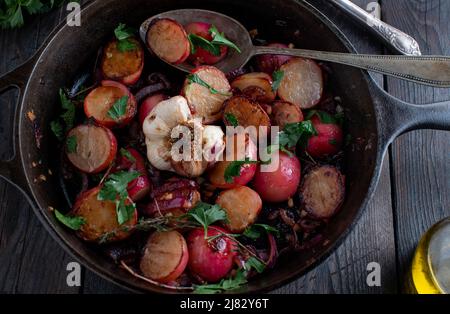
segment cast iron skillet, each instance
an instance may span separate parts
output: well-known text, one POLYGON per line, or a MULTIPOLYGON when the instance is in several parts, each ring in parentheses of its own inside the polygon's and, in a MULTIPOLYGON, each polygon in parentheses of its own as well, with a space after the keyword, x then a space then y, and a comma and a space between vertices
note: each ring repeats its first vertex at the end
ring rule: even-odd
MULTIPOLYGON (((89 245, 81 241, 71 232, 58 223, 48 208, 67 208, 57 179, 47 175, 47 181, 34 180, 41 174, 53 167, 59 153, 48 126, 60 110, 57 93, 59 88, 70 84, 81 65, 94 56, 98 47, 105 43, 119 22, 137 26, 146 18, 164 11, 182 8, 200 8, 218 11, 236 18, 249 29, 257 28, 264 37, 294 43, 297 47, 342 52, 354 51, 350 43, 332 23, 307 3, 290 0, 206 0, 101 0, 87 5, 81 13, 82 27, 69 27, 63 24, 56 29, 36 55, 24 64, 0 79, 0 91, 12 86, 21 90, 15 115, 14 132, 14 157, 10 160, 0 162, 0 175, 24 192, 38 217, 54 238, 69 252, 91 270, 123 287, 136 291, 148 291, 166 293, 174 292, 144 282, 131 276, 89 245), (32 124, 26 114, 31 110, 35 112, 37 124, 41 126, 43 134, 41 146, 37 148, 32 124), (42 165, 32 168, 32 162, 42 160, 42 165)), ((450 102, 419 106, 405 103, 390 96, 376 86, 367 73, 346 66, 332 65, 335 94, 340 95, 347 110, 347 132, 358 142, 348 146, 346 153, 347 196, 341 211, 325 231, 325 241, 310 250, 280 259, 275 269, 255 279, 237 292, 251 293, 268 291, 293 280, 303 274, 332 252, 351 229, 365 208, 374 191, 379 176, 381 163, 387 147, 397 136, 407 131, 420 128, 450 129, 450 102)))

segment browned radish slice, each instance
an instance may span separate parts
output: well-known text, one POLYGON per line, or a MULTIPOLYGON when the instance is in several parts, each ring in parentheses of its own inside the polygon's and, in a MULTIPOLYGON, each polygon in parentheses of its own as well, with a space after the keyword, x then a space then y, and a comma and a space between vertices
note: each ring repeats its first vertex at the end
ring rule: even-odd
POLYGON ((255 72, 242 75, 238 77, 231 83, 231 87, 238 89, 245 95, 255 99, 255 100, 265 102, 270 102, 275 99, 276 95, 272 88, 272 78, 268 74, 261 72, 255 72))
POLYGON ((130 232, 121 227, 133 227, 137 222, 137 211, 135 211, 134 217, 133 217, 122 225, 119 225, 116 210, 116 204, 112 201, 101 201, 96 198, 102 187, 96 187, 81 194, 77 199, 71 213, 76 216, 84 218, 85 222, 77 232, 77 235, 84 240, 92 242, 99 242, 106 234, 111 235, 106 238, 106 241, 110 242, 123 240, 129 236, 130 232))
POLYGON ((174 20, 167 18, 155 19, 150 25, 148 29, 146 38, 147 44, 154 54, 164 61, 169 63, 176 64, 183 63, 188 57, 190 53, 190 44, 186 33, 182 25, 174 20))
POLYGON ((121 51, 117 48, 118 40, 113 40, 108 43, 104 49, 104 51, 101 65, 101 69, 104 77, 108 79, 118 81, 127 85, 131 85, 137 82, 142 72, 144 65, 144 52, 140 43, 134 38, 127 39, 134 44, 136 48, 131 50, 121 51))
POLYGON ((303 116, 302 112, 298 106, 288 102, 281 101, 277 101, 273 103, 271 116, 273 124, 279 126, 282 130, 286 124, 295 123, 303 121, 303 116))
POLYGON ((302 109, 308 109, 318 104, 323 94, 323 77, 321 69, 314 60, 298 58, 294 58, 280 67, 280 71, 284 73, 282 80, 278 89, 278 94, 281 99, 297 105, 302 109))
POLYGON ((123 127, 131 121, 137 112, 137 105, 134 97, 123 84, 113 81, 102 81, 102 86, 96 88, 88 94, 84 101, 84 109, 85 113, 88 118, 92 117, 100 125, 111 128, 114 127, 123 127), (124 102, 126 107, 123 112, 119 109, 121 107, 118 102, 124 102), (110 111, 116 111, 115 115, 110 111))
POLYGON ((226 211, 228 219, 226 226, 231 232, 242 232, 249 226, 255 222, 262 207, 262 201, 258 193, 246 186, 242 186, 221 192, 215 202, 226 211))
POLYGON ((117 142, 113 133, 108 129, 100 126, 90 125, 80 125, 69 131, 66 142, 65 148, 68 159, 72 165, 81 171, 88 173, 97 173, 107 168, 111 164, 115 157, 117 150, 117 142))
POLYGON ((205 124, 209 124, 217 121, 221 119, 224 101, 228 99, 231 95, 229 83, 224 73, 212 66, 201 66, 194 69, 191 74, 211 87, 211 89, 201 84, 195 82, 188 77, 185 81, 183 89, 183 93, 195 117, 202 117, 205 124))
POLYGON ((175 280, 182 274, 186 267, 189 257, 189 255, 186 242, 183 236, 177 231, 167 231, 165 232, 154 232, 149 238, 145 248, 143 256, 140 262, 140 269, 145 276, 153 280, 163 283, 167 283, 175 280))
POLYGON ((255 101, 244 96, 234 96, 225 102, 224 115, 224 121, 225 125, 231 125, 228 117, 232 116, 236 119, 239 125, 245 128, 249 126, 255 126, 258 131, 259 126, 266 127, 270 127, 271 123, 269 117, 262 107, 255 101))
POLYGON ((305 210, 313 216, 320 219, 330 218, 335 214, 340 207, 344 199, 345 191, 345 179, 338 169, 329 165, 313 168, 304 178, 300 191, 300 193, 305 210))

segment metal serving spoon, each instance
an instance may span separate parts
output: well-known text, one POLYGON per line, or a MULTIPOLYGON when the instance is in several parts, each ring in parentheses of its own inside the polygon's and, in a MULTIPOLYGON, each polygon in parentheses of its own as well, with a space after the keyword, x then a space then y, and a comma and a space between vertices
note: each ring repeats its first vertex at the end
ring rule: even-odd
MULTIPOLYGON (((412 56, 390 55, 369 55, 318 51, 301 49, 278 48, 253 45, 251 37, 246 28, 234 19, 225 15, 212 11, 196 9, 180 9, 162 13, 149 18, 142 23, 139 31, 141 39, 145 42, 148 28, 152 20, 160 18, 172 18, 182 25, 186 25, 194 21, 206 22, 212 24, 225 33, 227 38, 235 43, 240 48, 241 53, 229 48, 228 56, 214 65, 226 73, 242 67, 255 55, 270 54, 288 55, 343 64, 388 75, 426 85, 450 88, 450 57, 444 56, 412 56)), ((183 71, 188 72, 194 68, 188 64, 171 65, 183 71)))

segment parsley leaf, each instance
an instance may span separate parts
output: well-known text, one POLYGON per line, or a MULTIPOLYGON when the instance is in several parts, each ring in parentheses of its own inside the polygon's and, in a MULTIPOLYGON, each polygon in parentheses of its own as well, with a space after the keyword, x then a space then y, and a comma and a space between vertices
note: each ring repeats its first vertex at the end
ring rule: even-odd
POLYGON ((274 91, 278 90, 279 87, 281 83, 283 78, 284 78, 284 71, 278 70, 276 71, 274 71, 272 75, 273 82, 272 85, 272 90, 274 91))
POLYGON ((65 111, 61 116, 64 122, 66 127, 66 131, 70 130, 73 127, 75 118, 75 106, 69 99, 63 89, 60 89, 59 92, 60 99, 62 107, 65 111))
POLYGON ((59 93, 60 100, 62 109, 64 110, 60 117, 50 123, 50 127, 53 132, 58 139, 63 141, 64 133, 70 130, 74 125, 76 109, 74 104, 72 102, 67 96, 63 89, 60 88, 59 93), (64 122, 65 127, 64 129, 61 120, 64 122))
POLYGON ((116 209, 117 217, 119 225, 120 225, 127 221, 134 215, 135 207, 135 203, 127 204, 128 195, 127 188, 128 184, 139 176, 139 172, 135 171, 119 171, 108 176, 108 177, 100 191, 97 196, 97 200, 105 200, 114 201, 116 205, 116 209))
POLYGON ((208 40, 200 36, 193 34, 189 34, 188 37, 189 42, 190 40, 191 48, 191 53, 194 54, 196 53, 196 48, 198 47, 203 49, 209 52, 215 56, 219 56, 220 54, 220 46, 214 44, 208 40))
POLYGON ((127 189, 128 183, 140 176, 139 172, 135 171, 119 171, 108 176, 107 181, 106 179, 104 185, 97 196, 98 200, 108 200, 115 201, 118 195, 122 196, 127 189))
POLYGON ((284 128, 279 134, 279 143, 280 147, 288 148, 295 147, 298 143, 305 144, 307 139, 311 136, 318 134, 314 127, 311 121, 301 121, 303 122, 293 123, 287 124, 284 128))
POLYGON ((51 121, 50 126, 52 131, 59 141, 62 141, 64 137, 64 134, 63 127, 59 121, 57 120, 53 121, 51 121))
POLYGON ((218 205, 211 205, 206 203, 200 202, 186 214, 189 220, 197 222, 204 228, 206 238, 207 234, 207 230, 209 226, 216 222, 221 221, 226 221, 228 220, 226 212, 218 205))
POLYGON ((69 136, 66 140, 66 148, 68 153, 75 153, 77 149, 77 140, 76 136, 72 135, 73 136, 69 136))
POLYGON ((116 28, 114 31, 115 36, 118 41, 117 46, 118 50, 122 52, 134 50, 137 47, 135 43, 129 40, 129 38, 133 37, 135 32, 134 28, 129 27, 122 23, 120 23, 116 28))
POLYGON ((122 97, 115 101, 113 105, 111 107, 107 112, 108 116, 117 121, 118 120, 126 113, 126 110, 129 96, 122 96, 122 97))
POLYGON ((84 218, 80 216, 67 216, 61 213, 57 210, 54 211, 55 217, 63 224, 69 228, 73 230, 79 230, 84 223, 86 222, 84 218))
POLYGON ((233 127, 237 127, 239 124, 238 120, 237 120, 236 116, 230 113, 225 113, 225 118, 233 127))
POLYGON ((118 23, 120 24, 115 28, 114 33, 118 41, 123 40, 133 36, 135 32, 136 31, 132 28, 125 25, 127 24, 122 23, 118 23))
POLYGON ((7 0, 3 1, 0 1, 0 28, 12 28, 19 27, 23 26, 24 22, 24 14, 25 12, 31 15, 37 14, 49 11, 51 9, 62 4, 65 1, 61 0, 7 0))
POLYGON ((194 293, 201 294, 210 294, 219 293, 225 291, 233 290, 241 287, 247 283, 247 274, 249 270, 253 268, 259 273, 263 272, 266 266, 261 261, 254 257, 250 257, 246 262, 243 269, 239 269, 236 274, 233 278, 223 279, 217 284, 194 285, 194 293))
POLYGON ((133 162, 137 161, 136 160, 134 157, 127 149, 121 148, 120 151, 121 156, 125 157, 128 161, 133 162))
POLYGON ((213 25, 212 25, 209 30, 210 33, 213 38, 213 40, 211 42, 212 44, 219 45, 227 46, 234 49, 239 53, 241 53, 241 51, 238 46, 226 38, 225 39, 224 33, 220 33, 217 28, 213 25))
POLYGON ((265 264, 256 258, 252 256, 247 260, 245 264, 245 268, 249 270, 252 268, 256 270, 258 273, 262 273, 263 272, 265 268, 265 264))
POLYGON ((190 74, 187 76, 187 80, 191 83, 196 83, 204 87, 208 88, 212 95, 213 94, 218 94, 226 96, 231 96, 231 93, 223 93, 210 86, 209 84, 202 79, 196 74, 190 74))
POLYGON ((279 233, 279 230, 269 225, 265 224, 253 224, 253 225, 249 227, 244 230, 243 235, 251 239, 255 240, 261 237, 261 231, 264 231, 268 233, 272 233, 277 235, 278 237, 279 233))
POLYGON ((194 285, 194 293, 203 294, 212 294, 230 290, 236 289, 242 286, 247 283, 246 273, 243 269, 239 269, 234 278, 222 279, 219 283, 215 284, 198 285, 194 285))
POLYGON ((236 161, 232 161, 227 167, 225 170, 224 174, 224 178, 227 183, 232 183, 234 179, 234 177, 236 177, 240 175, 241 167, 246 164, 256 164, 259 162, 254 160, 250 160, 249 158, 245 158, 245 160, 236 161))

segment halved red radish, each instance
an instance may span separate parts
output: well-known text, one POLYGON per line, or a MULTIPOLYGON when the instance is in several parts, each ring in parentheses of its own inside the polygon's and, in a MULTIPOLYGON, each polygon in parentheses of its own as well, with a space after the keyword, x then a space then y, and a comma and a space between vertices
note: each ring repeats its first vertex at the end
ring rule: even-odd
POLYGON ((227 212, 228 222, 224 225, 232 232, 240 233, 255 222, 262 207, 262 200, 258 193, 246 186, 241 186, 236 188, 231 189, 221 192, 217 198, 216 203, 227 212))
MULTIPOLYGON (((92 242, 97 242, 104 236, 107 234, 111 234, 111 236, 106 238, 107 242, 119 241, 125 239, 130 235, 130 231, 127 231, 119 225, 116 210, 116 204, 112 201, 101 201, 96 198, 102 187, 96 187, 81 194, 77 199, 70 214, 84 218, 85 222, 77 232, 77 235, 84 240, 92 242)), ((137 223, 137 211, 135 211, 134 216, 121 226, 132 227, 137 223)))
POLYGON ((237 121, 238 125, 245 128, 250 126, 254 126, 259 132, 259 127, 271 127, 270 119, 265 110, 255 101, 247 97, 242 95, 237 95, 239 96, 234 96, 227 100, 224 105, 224 125, 232 125, 227 117, 233 116, 237 121))
POLYGON ((261 72, 253 72, 242 75, 238 77, 231 83, 231 87, 239 90, 245 95, 255 99, 255 100, 265 102, 271 102, 275 99, 276 95, 272 88, 272 78, 268 74, 261 72))
POLYGON ((113 40, 108 43, 104 49, 101 65, 101 69, 104 77, 110 80, 118 81, 126 85, 131 85, 137 82, 142 72, 144 65, 144 52, 141 44, 134 38, 127 39, 134 44, 136 48, 131 50, 124 51, 120 51, 117 46, 118 42, 117 40, 113 40))
POLYGON ((161 19, 155 19, 149 26, 146 37, 146 41, 148 46, 153 52, 157 56, 167 63, 176 64, 183 63, 188 57, 190 53, 190 45, 185 29, 177 21, 167 18, 163 18, 161 19))
MULTIPOLYGON (((195 53, 189 55, 188 61, 195 66, 198 66, 203 64, 212 65, 219 62, 227 55, 228 47, 224 46, 220 46, 220 51, 219 55, 215 55, 212 53, 200 47, 195 47, 195 53)), ((203 38, 209 41, 213 39, 211 34, 209 31, 212 25, 208 23, 202 22, 194 22, 187 25, 185 29, 188 35, 193 34, 203 38)))
POLYGON ((324 87, 323 84, 323 75, 320 67, 314 60, 299 58, 294 58, 281 66, 280 69, 284 74, 278 89, 278 95, 281 99, 297 105, 302 109, 307 109, 313 107, 319 103, 322 97, 324 87))
POLYGON ((69 160, 73 166, 83 172, 90 173, 97 173, 106 169, 114 160, 117 150, 117 142, 113 133, 108 129, 100 126, 92 125, 79 125, 68 132, 65 151, 69 160))
POLYGON ((235 257, 237 248, 234 240, 220 235, 228 232, 225 230, 215 226, 211 226, 207 228, 206 238, 204 228, 198 228, 191 231, 187 238, 187 242, 189 253, 189 259, 188 266, 190 271, 204 280, 211 282, 216 282, 223 278, 229 273, 233 266, 233 258, 235 257), (207 239, 211 236, 211 240, 207 239))
POLYGON ((208 124, 218 121, 221 118, 224 101, 231 97, 232 95, 230 91, 231 87, 224 73, 218 69, 212 66, 201 66, 194 69, 191 73, 194 77, 198 78, 209 86, 209 88, 193 81, 188 78, 185 80, 182 92, 186 99, 195 117, 199 117, 203 118, 203 123, 208 124))
POLYGON ((303 121, 304 119, 302 112, 298 106, 288 102, 282 101, 277 101, 272 104, 271 113, 271 119, 273 124, 279 126, 281 130, 287 125, 285 124, 295 123, 303 121))
POLYGON ((100 125, 111 128, 114 127, 123 127, 131 121, 135 115, 137 110, 136 102, 134 96, 129 91, 126 86, 118 82, 105 80, 101 82, 101 86, 94 89, 87 95, 84 101, 84 109, 85 113, 88 118, 92 117, 100 125), (117 106, 118 102, 125 101, 126 103, 126 107, 123 113, 119 111, 115 114, 112 113, 117 106))
POLYGON ((277 151, 272 154, 278 154, 279 162, 278 168, 274 171, 270 172, 263 172, 261 167, 259 164, 253 180, 253 186, 256 191, 264 201, 276 203, 286 201, 294 195, 298 189, 301 178, 301 165, 299 159, 295 156, 290 156, 286 153, 277 151))
MULTIPOLYGON (((293 58, 292 56, 280 55, 267 54, 263 55, 256 56, 256 60, 259 70, 268 74, 271 75, 274 71, 279 69, 281 65, 282 65, 293 58)), ((271 47, 282 48, 289 48, 289 46, 285 44, 279 43, 271 43, 267 46, 271 47)))
POLYGON ((149 238, 140 262, 140 269, 144 275, 144 276, 156 281, 163 283, 168 283, 177 279, 184 271, 187 265, 189 258, 189 254, 186 241, 180 233, 176 231, 167 231, 163 232, 154 232, 149 238))
POLYGON ((141 125, 142 125, 145 119, 155 106, 160 102, 169 98, 170 97, 164 94, 159 93, 150 96, 145 99, 142 103, 139 108, 139 121, 141 125))
POLYGON ((233 135, 234 143, 234 147, 233 152, 224 151, 224 160, 219 161, 212 167, 208 173, 209 181, 216 187, 226 189, 234 188, 240 186, 244 186, 252 180, 256 171, 256 163, 250 163, 242 165, 238 176, 232 178, 232 182, 227 182, 225 178, 225 170, 231 165, 233 161, 240 160, 244 160, 245 157, 253 161, 257 160, 257 147, 250 138, 246 135, 244 156, 239 156, 239 151, 237 135, 233 135))
POLYGON ((328 156, 332 156, 336 154, 340 151, 343 141, 343 132, 341 127, 336 123, 326 123, 320 119, 319 115, 314 115, 311 119, 312 124, 317 132, 317 134, 312 136, 308 139, 307 144, 306 150, 312 157, 317 158, 323 158, 328 156))
POLYGON ((314 168, 305 175, 302 185, 300 189, 300 193, 303 205, 306 211, 313 216, 320 219, 324 219, 329 218, 337 212, 344 200, 345 192, 345 178, 337 168, 329 165, 314 168))
POLYGON ((133 148, 125 148, 120 150, 120 155, 116 161, 116 166, 114 170, 122 170, 137 171, 140 175, 135 179, 128 183, 127 190, 130 197, 133 201, 138 201, 148 195, 151 189, 151 184, 149 179, 147 173, 145 165, 145 160, 139 152, 133 148))

